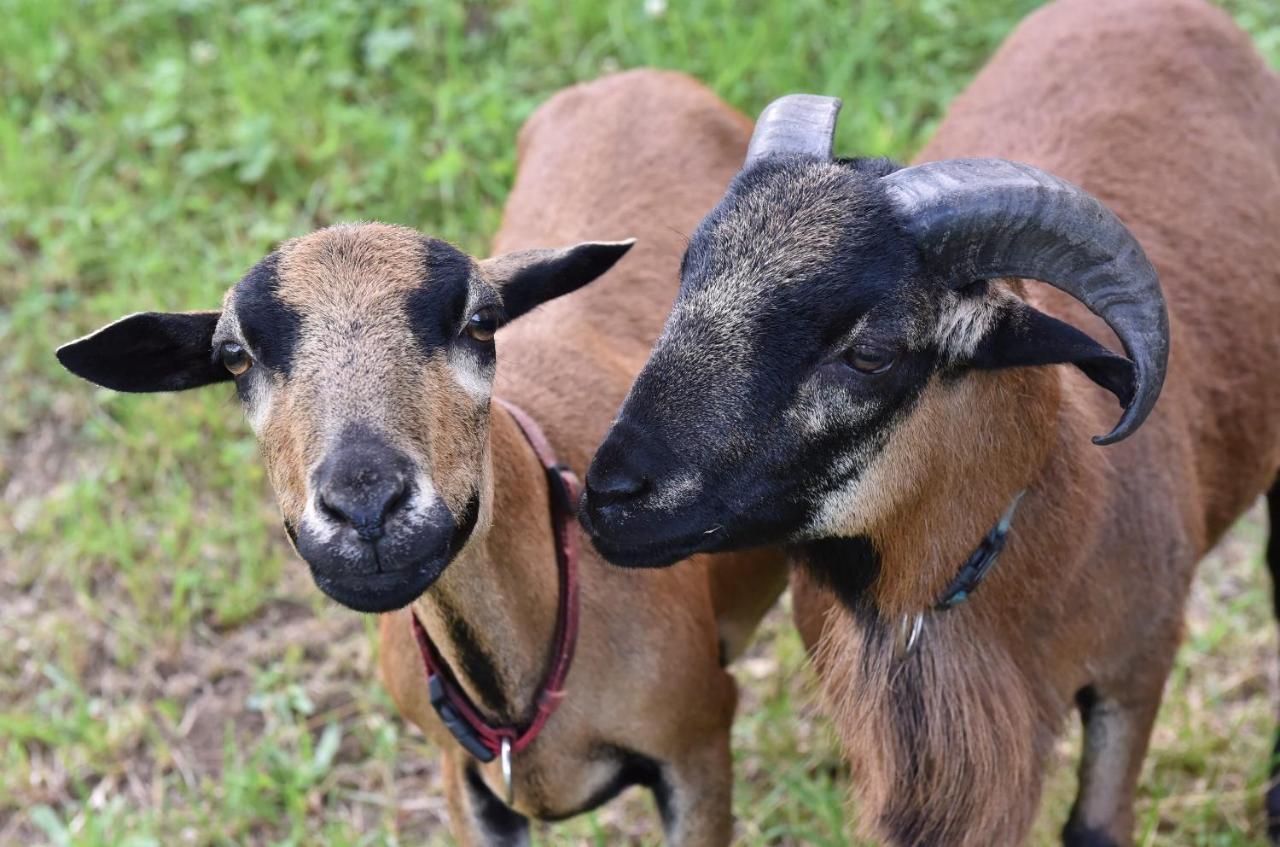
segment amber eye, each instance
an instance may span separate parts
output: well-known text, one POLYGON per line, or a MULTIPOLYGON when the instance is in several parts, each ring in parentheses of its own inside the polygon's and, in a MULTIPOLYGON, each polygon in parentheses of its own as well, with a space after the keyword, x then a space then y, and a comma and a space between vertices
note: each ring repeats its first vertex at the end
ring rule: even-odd
POLYGON ((883 373, 889 370, 895 362, 895 357, 893 353, 879 348, 867 346, 857 346, 848 351, 844 357, 845 363, 854 370, 865 375, 875 375, 883 373))
POLYGON ((465 328, 466 332, 474 339, 481 342, 487 342, 493 340, 499 325, 498 311, 492 307, 483 307, 473 314, 468 321, 465 328))
POLYGON ((224 342, 219 348, 219 357, 224 367, 234 376, 239 376, 245 373, 252 366, 252 359, 248 352, 240 345, 234 342, 224 342))

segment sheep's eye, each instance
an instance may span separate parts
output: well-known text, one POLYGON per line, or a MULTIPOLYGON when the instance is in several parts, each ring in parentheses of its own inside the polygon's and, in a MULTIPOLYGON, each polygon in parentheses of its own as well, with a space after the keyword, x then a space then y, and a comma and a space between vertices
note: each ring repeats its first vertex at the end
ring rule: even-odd
POLYGON ((219 355, 222 365, 234 376, 239 376, 245 373, 251 366, 253 362, 251 357, 244 347, 234 342, 224 342, 219 348, 219 355))
POLYGON ((893 353, 879 348, 867 346, 857 346, 845 353, 844 360, 849 367, 861 374, 868 375, 877 375, 888 371, 893 365, 896 359, 893 353))
POLYGON ((473 314, 467 322, 465 330, 470 337, 481 342, 487 342, 493 340, 499 324, 498 311, 492 307, 483 307, 473 314))

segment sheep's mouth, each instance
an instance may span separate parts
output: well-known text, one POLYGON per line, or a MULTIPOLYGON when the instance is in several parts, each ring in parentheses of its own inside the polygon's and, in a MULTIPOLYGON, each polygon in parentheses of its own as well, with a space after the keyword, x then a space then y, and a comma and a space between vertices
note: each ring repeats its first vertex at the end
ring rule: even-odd
POLYGON ((367 613, 384 613, 404 608, 416 600, 436 582, 450 562, 447 556, 420 566, 388 572, 359 575, 325 575, 312 567, 312 576, 317 586, 329 597, 340 604, 355 611, 367 613))
POLYGON ((446 512, 439 521, 406 527, 373 543, 326 544, 309 537, 305 530, 296 536, 290 531, 300 556, 307 562, 315 583, 328 597, 353 610, 368 613, 390 612, 407 606, 431 588, 470 539, 478 518, 479 495, 472 495, 459 522, 454 520, 446 512))
POLYGON ((578 510, 579 521, 601 555, 612 564, 632 568, 666 567, 696 554, 727 552, 781 543, 789 539, 797 527, 803 526, 809 508, 801 498, 771 488, 766 481, 762 483, 742 482, 736 485, 709 487, 703 490, 699 502, 687 508, 659 511, 636 504, 597 506, 589 491, 583 497, 578 510))
POLYGON ((721 525, 715 525, 679 535, 639 537, 633 533, 612 533, 594 524, 591 519, 589 507, 579 511, 580 522, 600 554, 613 565, 632 568, 648 568, 665 567, 696 554, 714 552, 724 549, 732 540, 721 525))

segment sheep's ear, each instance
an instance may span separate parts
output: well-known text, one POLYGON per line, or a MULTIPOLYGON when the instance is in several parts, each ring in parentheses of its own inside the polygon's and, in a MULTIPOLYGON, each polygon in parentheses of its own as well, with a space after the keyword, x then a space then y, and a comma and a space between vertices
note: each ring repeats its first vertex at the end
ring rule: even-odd
POLYGON ((1114 394, 1123 406, 1128 406, 1134 391, 1135 368, 1131 361, 1110 351, 1081 331, 1019 301, 1004 311, 995 325, 979 343, 970 362, 975 368, 988 369, 1067 363, 1073 364, 1096 383, 1114 394))
POLYGON ((545 302, 578 289, 608 271, 635 243, 635 239, 615 242, 586 242, 560 249, 539 249, 518 251, 483 260, 480 265, 487 278, 501 289, 506 320, 513 320, 545 302))
POLYGON ((56 354, 61 364, 74 374, 99 385, 118 391, 133 392, 154 392, 183 390, 232 379, 231 374, 212 357, 212 338, 220 313, 212 311, 187 313, 138 313, 118 320, 89 335, 60 347, 56 354))

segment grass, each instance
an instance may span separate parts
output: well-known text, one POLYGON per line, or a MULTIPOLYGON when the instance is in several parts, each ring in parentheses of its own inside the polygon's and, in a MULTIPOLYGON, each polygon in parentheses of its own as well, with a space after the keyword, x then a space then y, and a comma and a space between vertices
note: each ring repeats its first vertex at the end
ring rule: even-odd
MULTIPOLYGON (((907 157, 1032 0, 864 0, 860 3, 546 0, 471 3, 182 0, 8 0, 0 5, 0 347, 0 776, 0 843, 79 845, 448 843, 433 749, 400 721, 374 679, 371 622, 322 601, 284 544, 249 431, 226 392, 131 398, 94 390, 61 372, 50 354, 56 345, 131 310, 206 308, 276 241, 340 219, 375 218, 416 226, 483 255, 513 175, 514 132, 538 103, 562 85, 639 64, 686 69, 749 114, 785 90, 831 91, 845 97, 838 150, 907 157)), ((1147 763, 1140 814, 1143 844, 1259 844, 1276 652, 1259 554, 1263 523, 1255 515, 1204 568, 1191 605, 1188 634, 1147 763)), ((832 735, 816 712, 799 642, 779 609, 738 673, 746 689, 736 739, 741 843, 846 845, 845 776, 832 735)), ((540 843, 654 843, 658 830, 647 800, 638 795, 539 835, 540 843)), ((1268 0, 1233 0, 1228 5, 1274 64, 1280 63, 1280 8, 1268 0)), ((1048 791, 1036 844, 1048 844, 1071 799, 1070 737, 1048 791)))

